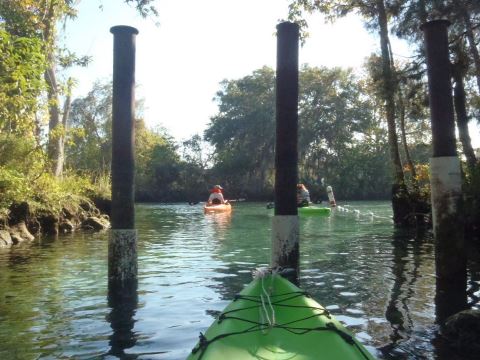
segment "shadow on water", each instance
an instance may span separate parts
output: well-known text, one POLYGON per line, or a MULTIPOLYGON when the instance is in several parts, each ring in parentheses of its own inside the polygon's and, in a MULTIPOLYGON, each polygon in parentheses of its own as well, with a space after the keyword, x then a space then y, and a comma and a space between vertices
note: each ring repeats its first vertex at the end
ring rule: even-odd
POLYGON ((393 249, 393 257, 392 274, 394 278, 394 284, 391 290, 391 297, 387 307, 385 316, 392 326, 392 332, 390 339, 394 345, 401 340, 407 338, 406 333, 412 330, 413 322, 408 311, 408 299, 413 296, 412 288, 416 281, 418 276, 419 259, 418 254, 420 239, 414 239, 413 244, 412 257, 413 269, 409 283, 405 284, 408 280, 405 273, 406 269, 406 264, 408 257, 408 244, 410 237, 405 232, 395 231, 392 239, 393 249), (405 293, 401 292, 404 285, 407 289, 405 293))
POLYGON ((395 229, 392 236, 392 257, 391 270, 393 282, 390 292, 390 297, 386 309, 385 316, 391 327, 388 344, 380 348, 383 357, 387 359, 427 359, 429 354, 433 350, 429 344, 422 344, 427 333, 433 333, 436 329, 428 327, 422 330, 418 325, 419 319, 415 317, 415 313, 420 312, 426 319, 432 315, 430 306, 421 306, 421 299, 424 295, 426 300, 431 296, 430 289, 422 284, 423 277, 429 273, 424 270, 433 268, 433 239, 429 233, 417 233, 399 229, 395 229))

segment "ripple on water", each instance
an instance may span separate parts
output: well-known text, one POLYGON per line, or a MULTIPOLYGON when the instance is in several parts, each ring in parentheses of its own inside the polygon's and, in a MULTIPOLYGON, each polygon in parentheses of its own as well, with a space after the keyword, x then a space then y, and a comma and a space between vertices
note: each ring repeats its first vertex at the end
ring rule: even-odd
MULTIPOLYGON (((131 358, 173 360, 184 359, 214 318, 251 279, 251 269, 268 266, 270 255, 271 214, 267 213, 264 204, 237 204, 231 217, 204 216, 202 207, 176 204, 143 204, 137 206, 139 280, 136 303, 109 303, 107 284, 107 254, 108 234, 74 234, 68 237, 50 238, 0 253, 0 358, 7 360, 14 354, 19 358, 131 358)), ((356 334, 375 356, 387 358, 432 358, 434 332, 431 328, 435 314, 433 301, 435 284, 432 241, 417 242, 410 236, 399 237, 392 228, 390 203, 384 202, 353 203, 349 213, 334 212, 330 218, 306 219, 300 223, 301 255, 301 286, 356 334), (396 308, 408 326, 402 335, 402 341, 391 345, 391 351, 382 355, 374 348, 392 342, 392 327, 384 315, 389 305, 396 308), (369 212, 374 215, 369 218, 362 215, 369 212)), ((475 287, 476 297, 480 292, 475 287)))
POLYGON ((349 327, 364 327, 366 326, 368 321, 365 318, 348 316, 347 315, 335 314, 335 318, 341 322, 346 326, 349 327))

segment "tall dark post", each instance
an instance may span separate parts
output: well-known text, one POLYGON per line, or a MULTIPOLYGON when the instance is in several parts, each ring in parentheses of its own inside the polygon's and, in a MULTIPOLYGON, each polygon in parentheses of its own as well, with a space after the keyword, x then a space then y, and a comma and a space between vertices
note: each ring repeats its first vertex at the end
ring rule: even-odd
POLYGON ((441 323, 449 316, 466 308, 467 303, 466 288, 466 256, 464 246, 464 237, 463 220, 461 214, 462 197, 460 163, 456 150, 455 127, 451 80, 451 65, 449 60, 448 39, 447 29, 450 23, 445 20, 434 20, 421 25, 425 38, 425 46, 427 66, 432 130, 433 156, 430 161, 432 210, 433 216, 433 227, 435 239, 435 254, 437 291, 436 296, 436 310, 437 320, 441 323))
POLYGON ((272 225, 272 267, 294 268, 298 276, 299 258, 299 228, 296 195, 296 186, 298 179, 297 165, 298 161, 297 149, 298 125, 298 69, 299 27, 296 23, 284 22, 277 25, 277 59, 276 82, 276 133, 275 166, 276 170, 275 181, 275 214, 272 225))
POLYGON ((135 97, 134 93, 135 83, 135 38, 138 33, 137 29, 127 26, 115 26, 110 29, 114 36, 113 82, 112 135, 112 203, 111 219, 112 229, 109 245, 108 273, 110 285, 123 286, 128 282, 136 281, 137 275, 137 261, 135 219, 134 206, 134 107, 135 97))

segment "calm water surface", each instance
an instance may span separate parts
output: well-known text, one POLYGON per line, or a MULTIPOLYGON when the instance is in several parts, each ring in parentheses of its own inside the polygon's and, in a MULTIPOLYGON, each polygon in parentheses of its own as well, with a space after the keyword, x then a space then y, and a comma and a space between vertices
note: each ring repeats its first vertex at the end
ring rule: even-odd
MULTIPOLYGON (((44 238, 31 244, 0 250, 0 359, 93 359, 184 359, 196 343, 199 332, 206 329, 214 318, 251 279, 251 269, 269 264, 272 210, 266 210, 264 203, 237 203, 232 214, 203 215, 202 205, 137 205, 139 268, 138 297, 128 304, 119 306, 107 299, 107 255, 108 233, 80 233, 56 238, 44 238)), ((345 207, 348 211, 337 211, 329 217, 301 217, 301 285, 351 330, 377 357, 385 359, 455 359, 455 354, 449 353, 435 336, 434 276, 433 243, 429 234, 415 240, 413 235, 396 232, 392 226, 390 202, 351 202, 345 207)), ((470 280, 475 296, 480 296, 478 273, 471 272, 470 280)))

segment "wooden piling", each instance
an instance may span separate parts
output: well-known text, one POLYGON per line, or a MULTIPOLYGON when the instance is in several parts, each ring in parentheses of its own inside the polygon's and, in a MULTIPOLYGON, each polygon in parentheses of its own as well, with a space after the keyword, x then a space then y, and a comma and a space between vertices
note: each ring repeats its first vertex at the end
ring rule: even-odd
POLYGON ((284 22, 277 25, 277 59, 276 82, 276 123, 275 174, 275 213, 272 224, 272 267, 291 268, 295 270, 295 281, 298 276, 299 264, 299 229, 296 194, 296 186, 298 179, 297 165, 298 161, 297 149, 298 137, 298 65, 299 27, 296 23, 284 22))
POLYGON ((451 315, 465 309, 467 305, 466 286, 466 255, 464 245, 464 224, 461 212, 462 198, 460 161, 457 155, 456 147, 454 114, 451 79, 451 65, 449 60, 448 39, 447 29, 450 23, 445 20, 434 20, 421 25, 424 32, 431 116, 433 156, 430 161, 430 175, 432 208, 435 243, 436 283, 437 288, 436 297, 436 310, 437 320, 441 322, 451 315))
POLYGON ((108 272, 109 282, 114 287, 135 281, 137 276, 137 259, 134 202, 134 144, 135 80, 135 40, 138 30, 128 26, 116 26, 109 29, 114 36, 113 61, 112 138, 112 200, 111 221, 112 229, 109 244, 108 272))

